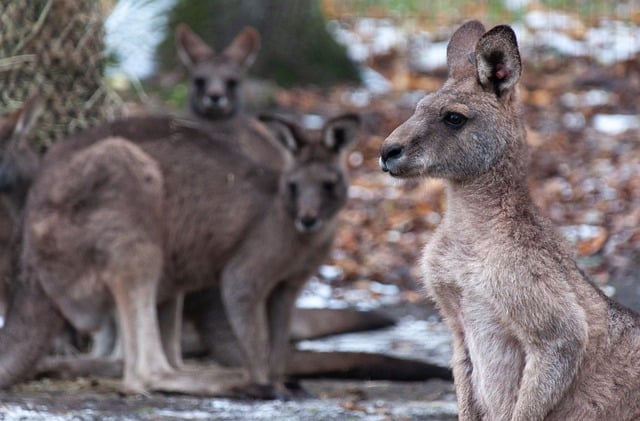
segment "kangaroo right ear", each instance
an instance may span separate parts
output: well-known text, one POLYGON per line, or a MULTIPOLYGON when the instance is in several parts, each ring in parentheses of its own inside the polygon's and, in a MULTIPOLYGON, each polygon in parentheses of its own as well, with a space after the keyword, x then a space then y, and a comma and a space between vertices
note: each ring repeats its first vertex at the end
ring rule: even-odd
POLYGON ((356 140, 361 121, 360 117, 356 114, 349 113, 341 116, 335 117, 326 122, 323 131, 323 138, 325 146, 336 153, 341 153, 356 140))
POLYGON ((475 54, 478 80, 485 90, 493 91, 499 98, 509 91, 516 85, 520 78, 522 66, 515 33, 509 26, 503 25, 495 27, 482 36, 476 45, 475 54))
POLYGON ((233 60, 240 66, 246 70, 254 62, 260 47, 260 36, 257 30, 252 27, 247 26, 238 34, 227 48, 222 53, 233 60))
POLYGON ((184 23, 179 23, 175 30, 176 46, 178 55, 183 64, 188 68, 190 68, 197 63, 207 59, 215 55, 215 51, 208 45, 194 32, 184 23))
POLYGON ((259 117, 257 118, 266 125, 279 143, 283 145, 288 151, 295 154, 301 148, 301 141, 300 130, 297 124, 286 118, 279 116, 267 114, 257 116, 259 117))

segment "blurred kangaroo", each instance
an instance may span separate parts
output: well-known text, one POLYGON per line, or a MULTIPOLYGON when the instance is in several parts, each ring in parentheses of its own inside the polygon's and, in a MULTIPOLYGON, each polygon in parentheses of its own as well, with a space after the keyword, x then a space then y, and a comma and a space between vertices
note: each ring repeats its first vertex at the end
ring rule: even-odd
POLYGON ((481 23, 471 20, 454 33, 447 50, 448 78, 441 89, 428 95, 418 103, 414 115, 390 134, 381 147, 381 168, 395 177, 433 177, 445 179, 448 206, 445 216, 425 248, 422 263, 426 290, 435 301, 453 335, 453 370, 458 398, 460 420, 640 420, 640 317, 609 299, 585 277, 549 221, 541 216, 532 201, 527 186, 527 144, 517 86, 521 73, 521 62, 515 34, 509 26, 498 26, 486 32, 481 23))
POLYGON ((262 166, 282 170, 285 164, 281 148, 274 147, 271 134, 265 131, 265 127, 255 118, 244 112, 242 89, 248 68, 253 64, 260 46, 260 35, 253 27, 245 27, 222 52, 217 53, 185 24, 180 24, 176 27, 175 36, 178 55, 189 74, 188 108, 189 117, 205 125, 207 130, 212 130, 236 144, 245 155, 262 166))
POLYGON ((7 115, 0 116, 0 146, 2 150, 2 161, 0 165, 0 317, 4 316, 7 304, 6 285, 10 274, 11 254, 11 246, 20 227, 20 216, 29 186, 38 169, 39 157, 34 148, 29 145, 26 135, 37 119, 40 103, 39 97, 34 96, 23 103, 22 107, 7 115))
MULTIPOLYGON (((47 154, 27 198, 20 270, 11 277, 11 298, 5 326, 0 332, 0 387, 5 387, 24 377, 44 351, 65 318, 81 331, 97 330, 116 307, 124 344, 124 389, 130 391, 159 390, 208 395, 232 395, 239 393, 271 398, 281 386, 290 314, 296 294, 308 277, 310 269, 322 261, 330 247, 336 224, 336 214, 346 200, 347 178, 343 164, 344 152, 355 136, 357 117, 349 115, 329 121, 319 140, 306 142, 295 126, 272 120, 294 161, 285 174, 261 168, 230 145, 188 121, 156 117, 138 118, 111 123, 55 145, 47 154), (249 378, 244 378, 233 372, 221 377, 219 372, 189 371, 173 367, 162 350, 155 305, 174 302, 182 293, 218 284, 235 333, 242 346, 249 378)), ((175 305, 174 329, 167 329, 168 338, 179 338, 180 305, 175 305)), ((165 339, 166 353, 176 352, 168 346, 176 341, 165 339)))
MULTIPOLYGON (((189 116, 201 123, 209 130, 214 130, 237 144, 242 153, 262 166, 282 170, 284 164, 281 148, 273 148, 273 141, 264 135, 264 126, 256 119, 244 112, 242 89, 247 71, 254 61, 260 47, 260 34, 252 27, 245 27, 225 49, 217 53, 185 24, 180 24, 176 27, 175 36, 178 55, 190 74, 188 100, 189 116)), ((228 363, 241 361, 241 357, 223 308, 206 304, 221 300, 219 288, 214 287, 207 291, 201 291, 187 295, 184 302, 186 320, 195 322, 199 331, 203 333, 212 356, 216 361, 228 363)), ((316 332, 308 332, 313 336, 323 329, 327 331, 327 323, 332 323, 333 331, 368 328, 378 325, 379 320, 371 316, 365 318, 356 312, 342 312, 341 319, 322 324, 315 312, 303 309, 295 309, 296 319, 300 322, 296 326, 313 326, 316 332)))

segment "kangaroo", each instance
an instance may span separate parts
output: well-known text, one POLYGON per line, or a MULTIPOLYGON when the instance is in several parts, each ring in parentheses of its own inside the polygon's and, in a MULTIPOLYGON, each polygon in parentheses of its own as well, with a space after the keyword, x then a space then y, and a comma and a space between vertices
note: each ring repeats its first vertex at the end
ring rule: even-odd
POLYGON ((5 284, 10 273, 11 244, 20 226, 20 216, 27 192, 32 179, 37 171, 39 160, 38 154, 29 144, 26 136, 30 129, 37 120, 40 108, 40 100, 38 96, 34 96, 22 103, 22 107, 7 115, 0 116, 0 145, 2 149, 2 162, 0 162, 0 248, 3 252, 0 252, 0 316, 5 315, 7 303, 6 288, 5 284))
POLYGON ((581 272, 561 238, 533 204, 527 185, 527 150, 524 125, 517 89, 522 67, 515 34, 509 26, 498 26, 486 32, 481 22, 471 21, 460 27, 453 35, 447 49, 448 77, 442 88, 419 101, 412 117, 393 131, 381 145, 380 167, 396 178, 435 177, 444 179, 448 204, 445 216, 424 250, 422 265, 426 292, 435 301, 452 333, 454 349, 452 363, 461 420, 637 420, 640 415, 640 317, 609 299, 581 272))
POLYGON ((175 36, 178 56, 189 73, 188 116, 206 126, 208 130, 213 130, 231 141, 248 157, 261 165, 281 171, 286 164, 281 149, 274 143, 271 135, 257 119, 244 112, 242 89, 247 70, 253 63, 260 47, 260 35, 253 27, 245 27, 222 52, 217 53, 185 24, 180 24, 176 27, 175 36))
MULTIPOLYGON (((174 31, 178 56, 189 73, 189 92, 188 97, 189 117, 204 126, 203 129, 216 132, 219 140, 223 138, 259 165, 282 170, 286 164, 287 155, 283 153, 282 148, 274 139, 270 131, 256 119, 244 113, 243 109, 242 86, 247 71, 255 59, 260 46, 260 35, 254 28, 248 27, 239 33, 226 49, 218 54, 185 24, 179 24, 174 31)), ((108 320, 101 329, 92 335, 91 357, 121 358, 118 333, 113 321, 108 320)), ((177 350, 177 339, 172 336, 178 332, 168 333, 162 336, 166 346, 172 352, 168 356, 171 364, 176 367, 182 365, 182 359, 177 350)), ((173 324, 172 318, 177 310, 170 306, 160 308, 161 330, 170 329, 173 324)))
MULTIPOLYGON (((189 116, 204 125, 208 129, 222 133, 234 142, 244 154, 260 165, 265 166, 281 171, 284 165, 281 154, 281 148, 273 148, 273 142, 264 135, 262 125, 254 118, 244 112, 242 92, 242 86, 247 70, 254 61, 260 46, 260 35, 253 27, 245 27, 219 55, 186 25, 181 24, 176 27, 175 36, 178 55, 190 74, 188 103, 189 107, 189 116)), ((207 305, 211 300, 221 301, 219 288, 212 288, 208 291, 201 291, 187 295, 184 303, 186 320, 193 321, 207 344, 211 355, 216 361, 231 365, 238 365, 242 358, 224 311, 222 307, 207 305)), ((362 328, 376 325, 371 316, 364 324, 352 313, 343 328, 362 328)), ((319 326, 313 319, 316 315, 311 311, 297 309, 296 319, 313 326, 319 326)), ((171 359, 176 365, 180 365, 180 357, 176 351, 172 353, 171 359)), ((336 329, 338 325, 334 323, 332 327, 336 329)), ((295 373, 296 367, 290 367, 295 373)), ((306 373, 310 367, 304 367, 306 373)), ((321 365, 331 364, 327 361, 321 365)), ((177 342, 169 337, 169 341, 177 342)))
POLYGON ((310 262, 321 262, 330 247, 336 224, 335 215, 346 199, 347 176, 343 165, 344 152, 355 136, 357 117, 349 115, 329 121, 319 141, 305 142, 295 127, 273 121, 294 158, 291 167, 284 174, 260 167, 230 146, 230 142, 218 141, 192 122, 169 118, 149 117, 118 121, 84 133, 54 146, 46 155, 26 202, 20 272, 12 277, 12 295, 5 328, 0 331, 0 387, 6 387, 26 375, 65 318, 80 332, 98 329, 114 306, 119 317, 124 347, 123 389, 133 392, 157 390, 210 395, 233 395, 240 393, 270 398, 280 382, 290 315, 295 296, 309 274, 310 262), (208 286, 219 285, 227 312, 246 359, 247 377, 232 371, 221 377, 219 372, 190 371, 173 367, 163 353, 155 306, 173 301, 177 295, 208 286), (18 351, 17 334, 28 349, 18 351))

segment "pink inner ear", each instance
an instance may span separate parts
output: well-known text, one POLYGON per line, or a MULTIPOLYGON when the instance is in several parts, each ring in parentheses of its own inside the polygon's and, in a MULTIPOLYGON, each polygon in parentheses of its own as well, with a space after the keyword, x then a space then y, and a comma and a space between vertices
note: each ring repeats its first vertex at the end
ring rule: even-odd
POLYGON ((504 63, 500 63, 496 65, 495 77, 499 80, 502 80, 510 76, 510 72, 504 63))

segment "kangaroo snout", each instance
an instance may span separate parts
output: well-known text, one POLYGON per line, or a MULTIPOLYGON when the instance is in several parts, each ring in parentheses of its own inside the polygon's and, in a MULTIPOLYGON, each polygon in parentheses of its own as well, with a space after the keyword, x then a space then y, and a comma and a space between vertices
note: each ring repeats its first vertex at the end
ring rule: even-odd
POLYGON ((202 102, 204 107, 209 108, 222 108, 227 106, 229 102, 226 96, 222 94, 210 94, 203 97, 202 102))
POLYGON ((295 226, 299 233, 309 233, 317 231, 322 225, 322 221, 314 215, 305 215, 298 217, 295 221, 295 226))
POLYGON ((389 143, 385 142, 382 146, 381 149, 379 161, 380 168, 385 172, 389 172, 393 175, 398 163, 401 159, 403 155, 403 151, 404 147, 402 145, 395 143, 389 143))

